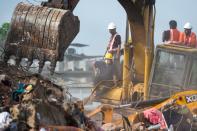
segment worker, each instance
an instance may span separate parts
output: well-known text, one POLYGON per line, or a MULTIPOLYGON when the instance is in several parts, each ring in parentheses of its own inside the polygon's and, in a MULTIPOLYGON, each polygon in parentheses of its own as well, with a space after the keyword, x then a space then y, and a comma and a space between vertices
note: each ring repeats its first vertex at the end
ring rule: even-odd
POLYGON ((177 22, 175 20, 171 20, 169 23, 170 30, 164 31, 163 34, 162 41, 166 43, 173 44, 179 44, 180 31, 177 29, 177 22))
POLYGON ((184 33, 183 31, 180 35, 180 39, 179 40, 183 45, 191 47, 197 47, 196 35, 193 31, 192 33, 192 26, 188 21, 184 26, 184 33))
POLYGON ((111 37, 109 43, 107 47, 107 53, 111 53, 113 56, 114 69, 116 75, 114 76, 116 76, 116 80, 120 80, 121 76, 119 75, 121 75, 120 70, 120 55, 121 41, 121 37, 116 31, 116 26, 112 21, 110 24, 109 22, 108 28, 109 32, 111 35, 111 37))

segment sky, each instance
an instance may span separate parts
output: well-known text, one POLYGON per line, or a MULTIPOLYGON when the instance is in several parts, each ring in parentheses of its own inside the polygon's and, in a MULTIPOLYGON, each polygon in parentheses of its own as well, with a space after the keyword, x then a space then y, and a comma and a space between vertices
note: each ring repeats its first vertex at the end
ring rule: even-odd
MULTIPOLYGON (((90 46, 79 50, 79 52, 83 51, 85 53, 89 55, 100 55, 104 54, 110 35, 107 29, 108 23, 113 22, 117 25, 117 31, 122 37, 123 44, 125 40, 126 18, 126 14, 124 10, 118 2, 117 0, 80 0, 80 1, 74 11, 74 15, 78 16, 80 20, 80 32, 76 37, 73 42, 76 42, 85 44, 89 44, 90 46)), ((163 31, 169 28, 168 22, 172 19, 177 20, 179 30, 183 32, 183 27, 186 22, 190 22, 193 26, 193 31, 197 33, 197 16, 196 12, 197 0, 156 0, 156 14, 155 37, 155 44, 161 44, 161 35, 163 31)), ((4 22, 8 22, 11 20, 12 14, 17 3, 22 2, 29 2, 37 4, 42 0, 0 0, 0 26, 4 22)))

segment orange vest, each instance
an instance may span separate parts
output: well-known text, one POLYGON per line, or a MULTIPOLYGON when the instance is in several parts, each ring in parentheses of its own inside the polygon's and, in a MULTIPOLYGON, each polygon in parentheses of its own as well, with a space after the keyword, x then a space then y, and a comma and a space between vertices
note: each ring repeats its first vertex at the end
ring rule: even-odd
POLYGON ((183 31, 180 36, 179 42, 180 41, 182 44, 183 42, 186 46, 190 46, 195 47, 197 46, 196 35, 193 31, 190 35, 191 36, 186 36, 186 35, 183 31))
POLYGON ((118 34, 117 32, 116 34, 114 34, 111 38, 109 42, 109 50, 112 50, 113 48, 113 44, 114 46, 115 39, 118 34))
POLYGON ((180 33, 177 29, 170 29, 170 41, 179 41, 180 33))

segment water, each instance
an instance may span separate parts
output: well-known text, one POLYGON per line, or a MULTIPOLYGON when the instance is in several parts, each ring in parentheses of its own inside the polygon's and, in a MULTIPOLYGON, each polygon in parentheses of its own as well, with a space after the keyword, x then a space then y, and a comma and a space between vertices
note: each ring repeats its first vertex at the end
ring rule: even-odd
MULTIPOLYGON (((93 88, 93 76, 91 75, 80 75, 72 76, 68 76, 65 74, 54 74, 54 75, 49 77, 54 83, 68 90, 68 91, 72 96, 73 97, 77 98, 81 100, 90 96, 91 92, 93 88), (81 77, 82 76, 84 77, 81 77)), ((97 102, 93 102, 86 105, 85 104, 85 109, 88 110, 94 109, 95 108, 101 104, 97 102)), ((44 74, 43 73, 44 77, 48 77, 49 75, 44 74)))
MULTIPOLYGON (((72 96, 73 97, 77 98, 81 100, 82 100, 87 97, 90 96, 91 92, 91 91, 93 88, 93 72, 89 71, 74 71, 62 73, 55 73, 55 74, 51 76, 49 71, 48 71, 45 66, 44 68, 41 75, 46 78, 50 79, 52 81, 56 84, 62 87, 68 91, 72 96)), ((99 105, 101 103, 92 102, 94 103, 89 104, 85 106, 88 109, 90 109, 95 107, 99 105)), ((37 68, 31 68, 30 71, 34 73, 36 73, 38 69, 38 68, 36 65, 37 68)), ((33 65, 32 67, 34 67, 33 65)))
POLYGON ((68 91, 73 95, 71 96, 76 97, 80 99, 84 99, 84 98, 89 96, 91 94, 91 90, 93 87, 92 78, 88 76, 84 77, 70 77, 63 74, 59 75, 56 74, 52 76, 52 81, 62 87, 68 89, 68 91))

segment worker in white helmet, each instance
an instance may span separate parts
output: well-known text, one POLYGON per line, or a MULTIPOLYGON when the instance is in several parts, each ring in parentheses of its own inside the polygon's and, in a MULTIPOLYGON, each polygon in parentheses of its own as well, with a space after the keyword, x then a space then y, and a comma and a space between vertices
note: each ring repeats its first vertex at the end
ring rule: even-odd
POLYGON ((109 53, 113 54, 113 64, 114 62, 116 80, 120 80, 121 76, 120 67, 120 56, 121 40, 121 36, 117 33, 116 29, 116 25, 112 22, 110 24, 109 22, 108 28, 109 32, 111 35, 107 48, 107 52, 105 53, 109 53))
POLYGON ((186 46, 193 47, 197 47, 196 35, 193 31, 192 33, 192 26, 188 21, 184 26, 184 32, 182 32, 180 36, 180 40, 179 41, 186 46))

